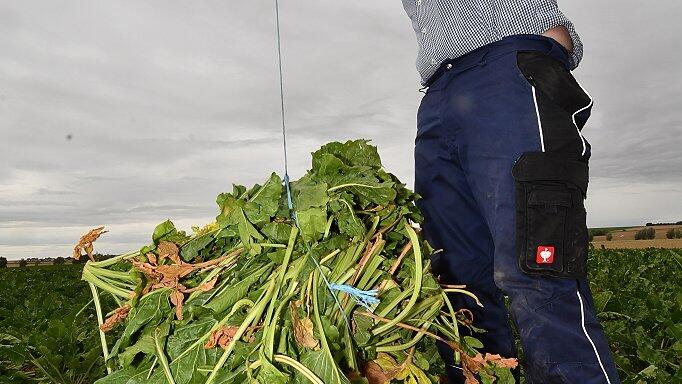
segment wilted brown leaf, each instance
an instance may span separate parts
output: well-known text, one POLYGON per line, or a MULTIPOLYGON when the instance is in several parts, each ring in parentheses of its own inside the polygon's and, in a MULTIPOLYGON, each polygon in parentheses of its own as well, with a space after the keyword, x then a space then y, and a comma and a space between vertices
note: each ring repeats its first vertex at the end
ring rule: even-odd
POLYGON ((151 285, 151 289, 154 290, 161 288, 171 288, 178 289, 179 285, 180 287, 182 285, 177 282, 169 281, 161 281, 151 285))
POLYGON ((172 265, 162 265, 158 266, 155 270, 162 275, 162 282, 175 282, 179 281, 179 279, 184 277, 191 273, 194 269, 192 265, 188 264, 178 265, 174 264, 172 265))
POLYGON ((157 266, 150 264, 152 263, 144 262, 144 263, 133 259, 132 263, 136 268, 145 274, 153 281, 159 280, 161 276, 156 270, 157 266))
POLYGON ((364 377, 368 380, 369 384, 382 384, 389 383, 390 379, 377 363, 370 361, 363 367, 363 371, 364 377))
POLYGON ((128 304, 118 308, 113 312, 111 316, 108 317, 100 327, 103 332, 107 332, 111 330, 115 325, 124 320, 128 315, 131 308, 128 304))
POLYGON ((170 299, 171 303, 175 306, 176 318, 179 320, 183 320, 183 314, 182 314, 184 298, 184 294, 178 290, 174 290, 170 295, 170 299))
POLYGON ((467 369, 463 369, 463 374, 465 378, 465 383, 463 384, 480 384, 478 380, 476 378, 473 372, 467 369))
POLYGON ((75 247, 73 253, 73 258, 78 261, 82 255, 82 252, 85 251, 90 260, 94 261, 93 252, 93 242, 97 240, 102 234, 107 233, 107 231, 104 231, 104 227, 100 226, 91 230, 87 233, 82 236, 81 237, 78 243, 75 247))
POLYGON ((316 349, 319 345, 319 341, 315 339, 313 332, 313 324, 310 318, 307 317, 300 320, 298 313, 298 309, 300 305, 300 301, 294 301, 290 303, 290 309, 292 314, 292 318, 294 337, 298 345, 310 349, 316 349))
POLYGON ((234 337, 238 331, 238 327, 234 326, 230 326, 228 327, 222 327, 213 332, 204 346, 205 349, 210 349, 214 348, 218 345, 225 349, 227 346, 234 337))
POLYGON ((149 264, 154 265, 158 264, 157 263, 157 259, 156 255, 150 252, 151 253, 147 253, 146 257, 147 257, 149 264))
MULTIPOLYGON (((386 353, 379 353, 376 359, 367 363, 363 367, 363 373, 369 382, 369 384, 381 384, 390 383, 397 376, 399 372, 405 368, 404 364, 398 365, 398 364, 393 357, 386 353)), ((409 358, 404 363, 408 363, 409 358)))
POLYGON ((479 353, 471 359, 484 366, 489 363, 501 368, 505 368, 514 369, 518 364, 517 359, 513 358, 504 358, 498 354, 494 354, 486 353, 484 356, 479 353))
POLYGON ((203 292, 207 292, 215 287, 215 285, 218 279, 217 275, 216 277, 215 277, 211 280, 205 283, 200 285, 198 288, 203 292))
POLYGON ((198 291, 207 292, 212 289, 213 289, 218 279, 217 275, 216 277, 196 287, 188 289, 181 284, 177 284, 178 289, 182 292, 185 293, 192 293, 198 291))
POLYGON ((361 380, 365 377, 363 376, 361 376, 360 372, 354 371, 348 371, 350 372, 345 372, 346 377, 352 382, 350 383, 361 382, 363 381, 361 380))
POLYGON ((465 384, 479 384, 479 381, 475 378, 475 374, 482 370, 489 364, 491 364, 501 368, 507 368, 511 369, 516 368, 518 361, 514 358, 504 358, 499 355, 486 353, 485 356, 478 352, 473 358, 465 354, 462 354, 462 364, 463 374, 465 378, 465 384))
POLYGON ((157 250, 159 257, 159 262, 162 262, 166 257, 173 261, 174 264, 180 265, 185 263, 180 259, 179 253, 179 249, 177 245, 171 242, 166 241, 162 241, 157 245, 157 250))
POLYGON ((310 318, 304 318, 294 323, 294 334, 296 341, 299 345, 310 349, 314 349, 318 347, 319 343, 314 337, 313 332, 313 324, 310 318))
POLYGON ((242 249, 237 250, 227 255, 205 262, 193 264, 182 261, 179 256, 179 248, 174 243, 168 242, 161 242, 157 248, 159 254, 158 258, 152 253, 146 254, 146 261, 136 260, 132 260, 133 266, 147 276, 148 280, 140 295, 143 296, 153 290, 161 288, 170 288, 174 291, 171 296, 171 302, 175 305, 177 318, 182 320, 182 308, 184 300, 184 294, 199 291, 207 292, 214 288, 218 280, 217 276, 210 280, 196 287, 188 289, 179 281, 193 272, 203 273, 207 267, 215 267, 225 260, 239 255, 242 251, 242 249), (173 261, 173 264, 163 264, 164 259, 169 259, 173 261))

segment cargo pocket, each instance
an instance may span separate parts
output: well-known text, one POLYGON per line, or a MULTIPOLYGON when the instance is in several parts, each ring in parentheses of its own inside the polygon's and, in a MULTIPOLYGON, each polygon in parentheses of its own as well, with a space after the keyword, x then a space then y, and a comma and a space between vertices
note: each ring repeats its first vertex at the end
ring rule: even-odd
POLYGON ((516 184, 516 229, 517 253, 520 269, 526 273, 572 278, 585 277, 588 245, 589 240, 586 224, 586 213, 584 205, 588 182, 588 165, 582 161, 570 159, 560 154, 540 152, 529 152, 523 154, 514 165, 512 173, 516 184))

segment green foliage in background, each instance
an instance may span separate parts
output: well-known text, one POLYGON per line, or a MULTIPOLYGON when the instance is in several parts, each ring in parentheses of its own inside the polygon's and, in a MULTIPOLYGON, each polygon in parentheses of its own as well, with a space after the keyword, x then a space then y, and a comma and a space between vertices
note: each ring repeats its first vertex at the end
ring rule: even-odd
POLYGON ((682 238, 682 229, 678 228, 671 228, 666 231, 666 237, 667 239, 682 238))
POLYGON ((589 271, 596 309, 600 320, 607 334, 623 384, 658 383, 678 383, 682 382, 682 298, 682 252, 678 250, 650 249, 641 250, 594 250, 589 262, 589 271))
MULTIPOLYGON (((87 284, 79 280, 82 264, 4 269, 0 270, 0 384, 57 383, 90 384, 105 374, 93 305, 89 305, 91 294, 87 284)), ((590 278, 598 314, 610 342, 623 384, 669 384, 682 382, 680 366, 682 358, 682 251, 657 249, 635 250, 606 250, 592 250, 590 261, 590 278)), ((111 343, 119 336, 114 332, 109 338, 111 343)), ((113 309, 114 303, 106 303, 105 308, 113 309)))
POLYGON ((649 228, 643 229, 635 233, 635 240, 648 240, 655 239, 656 236, 655 229, 656 228, 650 227, 649 228))
POLYGON ((22 268, 9 268, 0 270, 0 384, 58 383, 63 384, 89 384, 106 373, 99 343, 97 323, 88 285, 79 279, 82 266, 63 265, 22 268))

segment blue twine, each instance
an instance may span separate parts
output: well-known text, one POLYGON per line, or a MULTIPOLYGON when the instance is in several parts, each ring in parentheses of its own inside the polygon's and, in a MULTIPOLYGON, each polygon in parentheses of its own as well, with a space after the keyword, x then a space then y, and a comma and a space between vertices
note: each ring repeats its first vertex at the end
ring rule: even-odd
MULTIPOLYGON (((361 290, 348 284, 342 284, 330 283, 318 261, 309 254, 309 258, 313 261, 323 280, 326 286, 332 295, 337 306, 343 317, 346 324, 350 330, 350 322, 345 312, 334 291, 338 291, 343 292, 356 299, 356 302, 369 311, 371 311, 371 305, 377 304, 381 301, 375 296, 379 295, 377 290, 361 290)), ((291 191, 289 177, 285 169, 284 183, 286 188, 288 206, 291 216, 295 223, 296 227, 300 228, 294 206, 291 191)))
POLYGON ((357 300, 359 304, 369 311, 371 311, 371 306, 380 303, 380 300, 376 297, 378 293, 378 290, 361 290, 357 288, 344 284, 331 284, 330 287, 332 289, 343 292, 351 296, 357 300))
POLYGON ((309 259, 313 260, 313 261, 321 276, 326 286, 330 292, 333 298, 349 329, 351 325, 348 318, 345 313, 342 306, 337 297, 334 293, 332 286, 325 275, 318 261, 313 257, 309 254, 309 259))
MULTIPOLYGON (((285 173, 284 182, 286 187, 287 197, 288 206, 291 216, 291 217, 294 221, 296 226, 299 227, 299 225, 296 213, 293 204, 291 190, 290 186, 289 177, 287 173, 287 171, 285 168, 285 173)), ((286 147, 285 149, 285 154, 286 152, 286 147)), ((286 164, 285 167, 286 168, 286 164)))
MULTIPOLYGON (((281 39, 279 13, 279 1, 275 0, 276 21, 278 60, 279 77, 282 133, 284 156, 284 166, 285 170, 284 183, 286 187, 288 208, 296 227, 300 228, 293 201, 288 173, 288 163, 286 133, 284 96, 283 83, 282 57, 281 52, 281 39)), ((379 303, 379 299, 376 297, 379 291, 375 290, 365 291, 346 284, 331 284, 326 277, 320 264, 314 257, 309 257, 313 261, 321 276, 325 284, 332 295, 349 329, 350 329, 350 323, 334 291, 340 291, 345 293, 356 299, 359 304, 369 310, 371 305, 379 303)))

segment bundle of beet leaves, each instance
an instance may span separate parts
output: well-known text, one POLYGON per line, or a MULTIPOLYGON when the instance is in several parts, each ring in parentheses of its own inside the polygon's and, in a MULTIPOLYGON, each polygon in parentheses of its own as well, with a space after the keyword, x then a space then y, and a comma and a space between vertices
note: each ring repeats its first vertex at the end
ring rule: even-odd
MULTIPOLYGON (((459 327, 470 327, 471 317, 451 306, 446 293, 472 295, 460 286, 441 286, 429 269, 430 248, 416 229, 422 218, 414 203, 417 196, 383 169, 376 149, 363 140, 327 144, 312 154, 312 169, 290 186, 296 215, 289 210, 286 187, 280 177, 273 173, 265 183, 248 189, 238 185, 218 196, 219 214, 214 222, 188 235, 167 221, 155 227, 151 243, 140 250, 102 261, 91 260, 84 266, 83 277, 91 286, 100 324, 102 347, 110 373, 96 384, 169 383, 173 384, 226 383, 437 383, 445 370, 436 350, 436 342, 443 342, 457 352, 451 364, 460 364, 469 383, 514 383, 510 370, 517 361, 475 351, 481 344, 472 337, 459 337, 459 327), (107 313, 100 303, 100 293, 111 294, 119 307, 107 313)), ((74 251, 77 258, 84 252, 92 256, 93 243, 104 231, 100 227, 84 235, 74 251)))

